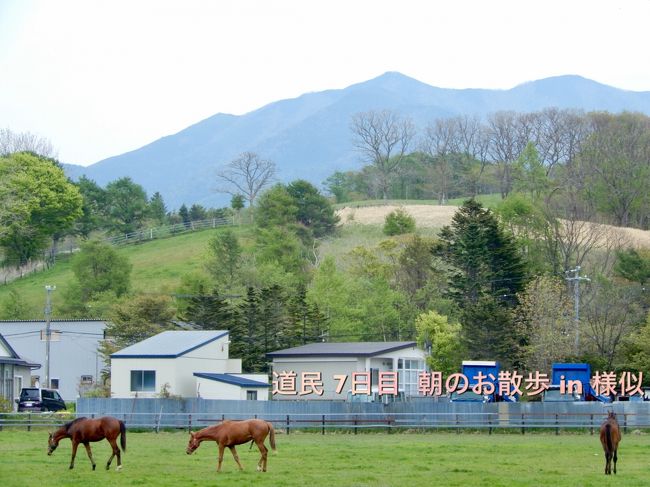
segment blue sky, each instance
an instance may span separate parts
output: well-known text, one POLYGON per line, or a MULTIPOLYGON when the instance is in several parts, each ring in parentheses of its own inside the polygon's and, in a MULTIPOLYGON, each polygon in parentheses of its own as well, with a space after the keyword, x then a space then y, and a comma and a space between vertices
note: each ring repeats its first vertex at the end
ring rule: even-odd
POLYGON ((442 1, 410 0, 178 0, 99 1, 91 0, 0 0, 0 127, 28 131, 50 139, 62 162, 86 165, 135 149, 217 113, 243 114, 271 102, 320 90, 342 88, 394 70, 434 86, 453 88, 510 88, 523 82, 562 74, 576 74, 624 89, 650 92, 647 22, 650 17, 650 0, 599 1, 468 0, 442 1))

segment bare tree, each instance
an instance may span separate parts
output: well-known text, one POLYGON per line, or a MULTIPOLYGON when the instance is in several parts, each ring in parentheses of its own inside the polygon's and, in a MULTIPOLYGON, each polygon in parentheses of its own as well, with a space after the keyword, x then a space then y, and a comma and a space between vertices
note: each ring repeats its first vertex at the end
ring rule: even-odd
POLYGON ((421 143, 421 150, 431 158, 432 162, 432 185, 438 194, 438 204, 446 204, 453 175, 453 171, 449 155, 457 151, 456 143, 458 139, 457 130, 458 126, 455 119, 449 118, 447 119, 437 119, 426 127, 424 136, 421 143))
POLYGON ((392 111, 386 110, 382 111, 372 111, 355 114, 352 118, 351 127, 353 134, 355 147, 365 155, 365 159, 377 168, 382 196, 384 200, 388 198, 388 191, 391 179, 398 170, 408 150, 415 133, 415 126, 409 118, 402 118, 392 111))
POLYGON ((276 171, 275 163, 269 160, 265 160, 255 153, 251 152, 245 152, 225 166, 226 167, 217 172, 217 177, 228 185, 218 188, 218 191, 233 195, 240 194, 247 200, 252 210, 256 198, 259 194, 261 190, 273 181, 276 171))
POLYGON ((56 153, 50 141, 47 139, 28 132, 16 133, 9 129, 0 129, 0 156, 4 156, 18 152, 32 152, 38 155, 51 158, 56 158, 56 153))

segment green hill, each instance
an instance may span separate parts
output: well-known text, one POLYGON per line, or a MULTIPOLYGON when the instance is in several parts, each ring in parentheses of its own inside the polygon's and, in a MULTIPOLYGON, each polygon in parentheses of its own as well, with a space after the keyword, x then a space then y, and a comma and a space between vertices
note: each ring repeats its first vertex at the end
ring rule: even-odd
MULTIPOLYGON (((203 269, 208 240, 216 233, 224 229, 212 229, 126 246, 118 247, 118 252, 128 257, 133 266, 131 277, 132 289, 136 292, 151 292, 172 293, 178 288, 183 275, 203 269)), ((70 257, 60 259, 51 269, 33 274, 0 287, 0 304, 4 301, 11 290, 16 290, 32 312, 34 320, 42 318, 45 301, 45 285, 55 285, 57 289, 52 296, 53 308, 56 313, 57 301, 61 299, 61 291, 65 289, 74 277, 70 265, 70 257)), ((245 247, 253 229, 247 226, 234 229, 245 247)), ((52 315, 56 318, 65 318, 65 316, 52 315)))

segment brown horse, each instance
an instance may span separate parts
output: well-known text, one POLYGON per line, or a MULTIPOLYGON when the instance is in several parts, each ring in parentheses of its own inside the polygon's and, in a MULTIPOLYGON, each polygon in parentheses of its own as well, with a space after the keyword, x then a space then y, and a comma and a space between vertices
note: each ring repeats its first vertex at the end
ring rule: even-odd
POLYGON ((72 456, 69 469, 73 469, 77 448, 80 443, 84 445, 92 465, 92 469, 95 470, 96 466, 89 443, 100 441, 105 438, 110 444, 112 448, 112 454, 106 465, 106 469, 108 470, 114 457, 117 456, 117 470, 121 470, 121 457, 120 450, 117 445, 116 439, 121 433, 121 447, 124 452, 126 451, 126 431, 124 422, 112 417, 107 416, 97 419, 89 419, 84 417, 78 418, 71 422, 67 423, 53 433, 50 433, 48 443, 48 455, 51 455, 58 446, 60 440, 64 438, 70 438, 72 443, 72 456))
POLYGON ((270 433, 270 445, 273 450, 276 451, 274 429, 271 423, 260 419, 251 419, 240 421, 233 421, 227 420, 219 424, 207 427, 195 433, 190 432, 190 437, 186 452, 188 455, 193 453, 199 446, 201 442, 206 440, 217 441, 219 452, 217 472, 221 471, 224 450, 226 446, 229 448, 240 470, 243 470, 235 446, 246 443, 249 441, 255 442, 261 453, 261 457, 257 466, 257 470, 266 472, 268 450, 264 444, 266 438, 270 433))
POLYGON ((612 458, 614 464, 613 471, 615 475, 616 473, 617 453, 618 445, 621 439, 620 429, 614 412, 610 411, 607 418, 600 427, 600 440, 604 450, 606 459, 605 470, 605 474, 607 475, 612 473, 612 458))

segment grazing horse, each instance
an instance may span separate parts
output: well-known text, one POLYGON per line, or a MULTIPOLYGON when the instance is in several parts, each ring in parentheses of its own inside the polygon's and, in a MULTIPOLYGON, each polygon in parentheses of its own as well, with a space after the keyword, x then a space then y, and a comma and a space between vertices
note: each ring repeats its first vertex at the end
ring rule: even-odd
POLYGON ((260 419, 248 419, 250 420, 236 421, 226 420, 219 424, 207 427, 195 433, 190 432, 190 437, 186 452, 188 455, 193 453, 199 446, 201 442, 206 440, 217 441, 219 452, 217 472, 221 471, 224 450, 226 446, 229 448, 240 470, 243 470, 235 446, 249 442, 255 442, 261 453, 261 457, 257 466, 257 470, 266 472, 268 451, 264 444, 266 438, 270 433, 270 445, 273 450, 276 451, 274 429, 271 423, 260 419))
POLYGON ((90 419, 83 417, 78 418, 71 422, 67 423, 53 433, 50 433, 48 443, 48 455, 51 455, 58 446, 60 440, 64 438, 70 438, 72 443, 72 456, 69 469, 73 469, 77 448, 80 443, 84 445, 92 465, 92 469, 95 470, 96 466, 89 443, 100 441, 105 438, 110 444, 112 448, 112 454, 106 465, 106 469, 108 470, 114 457, 117 456, 117 470, 121 470, 121 457, 120 450, 117 445, 116 439, 121 433, 121 447, 124 452, 126 451, 126 431, 124 422, 109 416, 96 419, 90 419))
POLYGON ((614 412, 610 411, 607 418, 600 427, 600 440, 604 450, 606 459, 605 470, 606 475, 611 475, 612 471, 612 458, 614 464, 613 471, 615 475, 616 473, 617 453, 618 445, 621 439, 620 429, 614 412))

